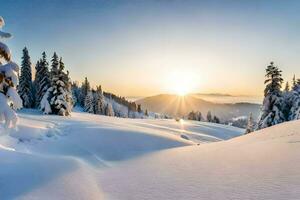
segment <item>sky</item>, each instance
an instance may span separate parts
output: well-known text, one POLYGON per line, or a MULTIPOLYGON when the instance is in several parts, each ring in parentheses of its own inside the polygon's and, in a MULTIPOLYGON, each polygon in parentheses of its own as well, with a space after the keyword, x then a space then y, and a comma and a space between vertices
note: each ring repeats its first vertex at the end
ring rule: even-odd
POLYGON ((178 88, 187 92, 212 93, 223 93, 235 95, 262 95, 264 87, 264 76, 266 67, 272 60, 282 70, 285 81, 290 81, 294 74, 300 77, 300 7, 300 1, 244 0, 201 1, 183 0, 139 0, 135 1, 93 0, 48 0, 43 1, 35 0, 0 0, 0 15, 4 17, 6 24, 3 30, 12 33, 14 37, 6 41, 13 53, 13 59, 20 63, 21 53, 24 46, 28 48, 33 64, 40 57, 42 52, 46 51, 49 59, 55 50, 63 59, 72 79, 82 82, 86 75, 93 86, 101 84, 104 90, 124 96, 147 96, 162 93, 179 93, 178 88))

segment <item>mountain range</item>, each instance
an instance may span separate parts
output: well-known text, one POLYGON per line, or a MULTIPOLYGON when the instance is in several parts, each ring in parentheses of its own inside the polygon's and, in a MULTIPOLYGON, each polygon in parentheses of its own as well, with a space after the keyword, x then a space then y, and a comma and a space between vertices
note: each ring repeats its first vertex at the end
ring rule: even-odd
POLYGON ((143 108, 153 112, 156 112, 169 115, 173 117, 179 117, 186 116, 189 112, 194 111, 200 111, 203 115, 205 117, 208 111, 211 111, 213 115, 217 116, 224 121, 234 118, 242 116, 248 116, 250 112, 252 113, 254 118, 258 117, 260 110, 260 104, 243 102, 237 103, 216 103, 212 102, 199 98, 194 95, 181 96, 170 94, 161 94, 155 96, 147 97, 136 101, 137 104, 141 104, 143 108))

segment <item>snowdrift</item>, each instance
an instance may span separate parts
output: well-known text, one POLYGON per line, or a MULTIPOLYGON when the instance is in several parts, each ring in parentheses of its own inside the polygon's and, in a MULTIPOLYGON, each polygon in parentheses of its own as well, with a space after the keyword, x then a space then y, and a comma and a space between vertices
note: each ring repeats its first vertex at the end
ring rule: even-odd
POLYGON ((300 135, 300 120, 283 124, 244 136, 228 139, 242 134, 244 130, 216 124, 193 122, 189 121, 177 122, 173 120, 154 120, 124 119, 93 115, 85 113, 72 113, 72 117, 46 116, 31 110, 25 110, 19 114, 20 118, 18 130, 11 130, 9 135, 0 128, 0 199, 140 199, 299 199, 300 177, 298 171, 300 164, 299 153, 300 135))
POLYGON ((243 136, 222 142, 172 149, 155 153, 146 157, 143 157, 120 166, 102 171, 99 176, 99 180, 102 182, 101 187, 107 199, 257 199, 265 200, 268 199, 300 199, 300 175, 299 171, 300 165, 300 121, 293 121, 259 131, 249 135, 243 136))

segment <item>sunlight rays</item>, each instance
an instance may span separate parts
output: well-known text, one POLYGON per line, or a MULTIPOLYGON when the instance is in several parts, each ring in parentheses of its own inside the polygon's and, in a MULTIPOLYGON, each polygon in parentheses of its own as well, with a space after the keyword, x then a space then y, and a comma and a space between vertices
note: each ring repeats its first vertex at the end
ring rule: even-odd
POLYGON ((170 92, 180 96, 184 96, 196 89, 198 87, 196 87, 199 81, 199 76, 196 80, 196 76, 193 74, 184 70, 175 70, 169 74, 167 78, 166 76, 166 81, 165 86, 166 90, 170 92))

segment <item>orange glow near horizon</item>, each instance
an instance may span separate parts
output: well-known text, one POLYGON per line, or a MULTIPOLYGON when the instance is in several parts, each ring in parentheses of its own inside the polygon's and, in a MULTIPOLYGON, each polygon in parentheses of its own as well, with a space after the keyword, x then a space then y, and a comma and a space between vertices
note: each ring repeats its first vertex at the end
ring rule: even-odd
POLYGON ((194 75, 193 74, 186 71, 174 71, 170 73, 166 79, 165 87, 166 91, 171 92, 169 93, 174 93, 178 95, 183 97, 189 93, 193 92, 197 87, 197 85, 196 87, 197 82, 194 75))

